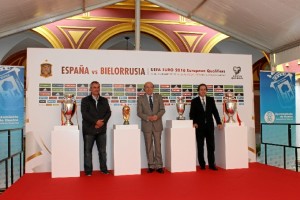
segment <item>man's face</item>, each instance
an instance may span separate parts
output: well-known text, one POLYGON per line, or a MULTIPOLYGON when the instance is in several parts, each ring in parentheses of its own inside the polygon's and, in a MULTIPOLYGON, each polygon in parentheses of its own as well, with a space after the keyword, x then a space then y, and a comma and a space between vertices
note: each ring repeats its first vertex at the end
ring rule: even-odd
POLYGON ((199 96, 204 97, 206 94, 207 93, 206 86, 200 86, 200 87, 198 92, 199 96))
POLYGON ((91 94, 94 96, 98 96, 100 92, 100 84, 96 83, 93 83, 90 88, 91 94))
POLYGON ((144 90, 146 94, 151 95, 152 95, 154 89, 154 85, 151 83, 149 82, 144 85, 144 90))

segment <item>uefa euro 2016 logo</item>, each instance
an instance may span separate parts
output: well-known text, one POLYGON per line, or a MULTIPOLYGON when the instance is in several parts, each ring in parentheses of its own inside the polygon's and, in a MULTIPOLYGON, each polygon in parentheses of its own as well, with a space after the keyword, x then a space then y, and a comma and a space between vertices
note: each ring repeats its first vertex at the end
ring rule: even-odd
POLYGON ((241 71, 241 67, 239 66, 234 66, 233 69, 234 74, 235 73, 231 79, 243 79, 242 75, 240 75, 241 71))
POLYGON ((295 99, 295 94, 294 85, 295 85, 293 77, 294 77, 293 74, 289 73, 277 72, 273 72, 269 75, 266 75, 273 80, 270 84, 270 87, 274 89, 279 100, 279 102, 281 106, 287 108, 292 106, 295 99))

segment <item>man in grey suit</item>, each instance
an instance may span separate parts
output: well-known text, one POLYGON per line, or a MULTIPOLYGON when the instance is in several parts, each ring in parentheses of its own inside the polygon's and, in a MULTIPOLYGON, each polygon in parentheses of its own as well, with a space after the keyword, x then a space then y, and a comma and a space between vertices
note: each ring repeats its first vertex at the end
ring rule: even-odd
POLYGON ((156 170, 159 173, 164 173, 163 166, 161 151, 161 138, 163 127, 162 121, 162 117, 165 112, 165 109, 162 97, 158 94, 153 94, 154 86, 152 82, 145 82, 144 87, 145 94, 138 97, 137 114, 141 119, 141 129, 144 134, 146 150, 148 163, 148 173, 152 173, 156 170))

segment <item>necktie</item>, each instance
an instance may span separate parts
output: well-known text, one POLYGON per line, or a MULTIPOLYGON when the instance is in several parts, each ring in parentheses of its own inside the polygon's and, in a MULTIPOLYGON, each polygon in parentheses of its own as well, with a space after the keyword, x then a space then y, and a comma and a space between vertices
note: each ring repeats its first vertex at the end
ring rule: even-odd
POLYGON ((202 99, 202 105, 205 112, 206 108, 205 102, 203 96, 202 99))
POLYGON ((151 111, 153 111, 153 105, 152 96, 149 96, 149 100, 151 111))

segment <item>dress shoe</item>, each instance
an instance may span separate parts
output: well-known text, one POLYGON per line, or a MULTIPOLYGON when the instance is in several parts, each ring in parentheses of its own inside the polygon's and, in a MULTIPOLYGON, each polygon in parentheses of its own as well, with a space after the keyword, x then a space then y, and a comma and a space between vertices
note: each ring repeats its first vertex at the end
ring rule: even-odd
POLYGON ((205 166, 201 166, 200 168, 201 170, 205 170, 206 169, 205 166))
POLYGON ((153 168, 148 168, 147 173, 151 173, 155 171, 153 168))
POLYGON ((216 166, 210 166, 209 169, 217 171, 218 169, 217 170, 216 166))
POLYGON ((91 176, 93 174, 89 173, 85 173, 86 176, 91 176))
POLYGON ((163 174, 164 172, 163 168, 158 168, 156 171, 159 173, 163 174))
POLYGON ((106 175, 110 174, 108 170, 104 170, 100 172, 103 174, 107 174, 106 175))

